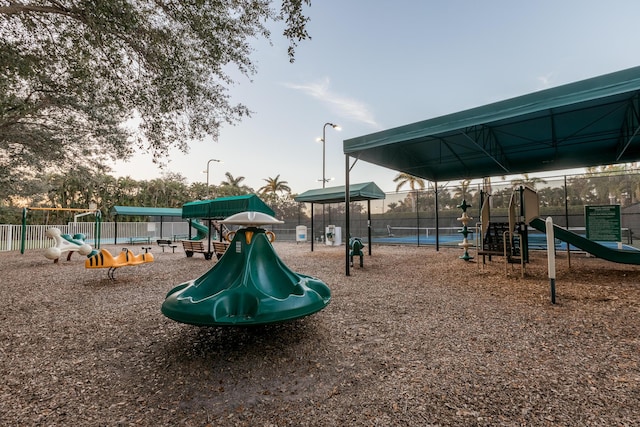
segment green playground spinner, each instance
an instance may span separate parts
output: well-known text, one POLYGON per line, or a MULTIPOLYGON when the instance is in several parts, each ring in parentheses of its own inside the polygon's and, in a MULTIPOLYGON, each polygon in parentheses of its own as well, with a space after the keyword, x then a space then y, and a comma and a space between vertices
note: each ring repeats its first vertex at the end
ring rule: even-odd
POLYGON ((267 231, 259 226, 282 222, 266 214, 250 211, 234 215, 221 222, 231 225, 243 225, 234 234, 229 248, 222 257, 208 272, 196 279, 180 284, 169 291, 161 309, 164 315, 178 322, 196 325, 255 325, 282 322, 310 315, 324 309, 330 301, 331 293, 329 287, 319 279, 292 271, 282 261, 276 253, 271 243, 275 237, 272 232, 267 231))

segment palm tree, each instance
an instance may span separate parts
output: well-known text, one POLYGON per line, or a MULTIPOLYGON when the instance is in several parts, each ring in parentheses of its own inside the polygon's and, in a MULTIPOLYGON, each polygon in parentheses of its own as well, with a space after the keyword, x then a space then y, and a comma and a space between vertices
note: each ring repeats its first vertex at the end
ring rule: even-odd
POLYGON ((410 190, 416 190, 417 185, 421 190, 425 188, 425 182, 422 178, 416 177, 412 175, 404 173, 400 173, 392 180, 397 183, 396 192, 398 192, 404 185, 409 184, 410 190))
POLYGON ((398 192, 404 185, 408 184, 412 191, 408 195, 408 197, 411 201, 412 211, 416 209, 416 203, 418 190, 417 187, 422 191, 425 187, 425 181, 421 178, 408 174, 404 173, 400 173, 392 180, 397 183, 396 192, 398 192))
POLYGON ((470 188, 471 180, 469 179, 465 179, 460 181, 460 185, 454 188, 453 198, 457 200, 460 199, 471 201, 467 198, 476 190, 470 188))
POLYGON ((280 173, 274 178, 270 177, 266 179, 262 179, 268 183, 259 189, 258 188, 258 192, 262 195, 272 194, 277 195, 278 192, 286 193, 290 193, 291 189, 288 185, 287 181, 279 181, 280 173))
POLYGON ((223 186, 227 185, 233 187, 239 187, 241 182, 246 178, 244 176, 240 176, 236 178, 234 178, 232 174, 229 172, 225 172, 226 181, 222 181, 220 185, 223 186))
POLYGON ((244 185, 241 185, 241 183, 245 178, 244 176, 240 176, 236 178, 230 173, 226 172, 225 174, 226 180, 221 182, 219 187, 217 190, 218 196, 234 196, 246 194, 250 193, 254 190, 244 185))

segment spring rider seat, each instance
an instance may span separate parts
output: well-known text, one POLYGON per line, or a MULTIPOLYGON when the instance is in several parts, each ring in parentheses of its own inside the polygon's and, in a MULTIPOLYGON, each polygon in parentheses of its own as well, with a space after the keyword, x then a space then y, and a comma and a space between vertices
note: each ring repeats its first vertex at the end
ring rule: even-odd
POLYGON ((349 239, 349 246, 350 250, 349 254, 351 267, 353 267, 353 262, 354 256, 360 256, 360 262, 359 264, 362 269, 363 267, 363 262, 364 254, 362 250, 364 247, 364 245, 359 237, 353 237, 349 239))
POLYGON ((230 245, 218 262, 207 272, 198 278, 181 284, 169 291, 160 309, 165 316, 178 322, 196 325, 253 325, 282 322, 310 315, 325 308, 330 301, 331 294, 329 287, 319 279, 291 271, 278 257, 271 243, 276 235, 258 226, 282 222, 266 214, 250 211, 234 215, 221 222, 230 225, 245 226, 228 235, 230 245))
POLYGON ((85 235, 79 233, 74 235, 73 237, 68 234, 62 234, 60 229, 54 227, 47 229, 46 234, 47 237, 55 241, 55 245, 46 249, 44 252, 44 256, 48 259, 53 260, 55 264, 64 253, 67 253, 67 261, 69 261, 73 252, 77 252, 88 257, 96 253, 91 246, 85 243, 85 235))

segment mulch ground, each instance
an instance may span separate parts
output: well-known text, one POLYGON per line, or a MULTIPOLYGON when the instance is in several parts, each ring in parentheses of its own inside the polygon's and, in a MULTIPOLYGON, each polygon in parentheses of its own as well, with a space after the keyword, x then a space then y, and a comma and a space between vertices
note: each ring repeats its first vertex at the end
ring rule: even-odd
POLYGON ((0 315, 0 425, 33 426, 327 426, 454 425, 619 426, 640 424, 640 267, 614 264, 573 254, 569 270, 566 255, 558 253, 557 304, 551 305, 545 253, 534 252, 523 278, 517 265, 506 268, 500 257, 484 265, 458 260, 461 250, 426 247, 374 246, 372 256, 366 256, 363 270, 357 266, 345 277, 344 248, 302 245, 275 242, 276 252, 292 270, 320 278, 332 288, 332 300, 327 308, 311 316, 286 323, 251 327, 197 327, 173 322, 159 311, 166 293, 177 284, 199 277, 214 264, 199 255, 187 259, 180 248, 175 254, 154 247, 155 262, 117 270, 115 282, 107 279, 106 270, 85 270, 82 256, 54 264, 39 251, 0 253, 2 304, 0 315))

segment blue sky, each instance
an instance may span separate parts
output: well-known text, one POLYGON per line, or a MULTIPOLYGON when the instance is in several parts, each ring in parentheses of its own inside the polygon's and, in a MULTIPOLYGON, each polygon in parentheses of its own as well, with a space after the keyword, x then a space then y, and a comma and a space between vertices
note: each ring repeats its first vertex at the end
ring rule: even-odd
MULTIPOLYGON (((417 0, 314 0, 307 12, 311 19, 308 29, 313 39, 299 44, 294 65, 289 63, 286 52, 287 44, 278 27, 273 28, 272 45, 256 40, 254 58, 259 72, 250 79, 240 77, 230 91, 235 101, 247 104, 254 114, 237 125, 223 127, 218 141, 193 142, 189 154, 173 151, 166 171, 180 173, 191 182, 206 182, 207 159, 221 159, 224 163, 211 163, 209 182, 216 184, 223 180, 225 172, 245 177, 243 183, 257 189, 266 183, 263 179, 279 175, 297 193, 322 186, 322 143, 317 141, 326 122, 340 124, 342 131, 326 128, 326 176, 336 178, 326 186, 344 185, 343 140, 568 83, 640 65, 640 32, 637 27, 640 5, 637 0, 538 0, 534 1, 476 0, 421 1, 417 0)), ((395 190, 393 179, 397 172, 359 161, 352 170, 351 183, 373 181, 386 192, 395 190)), ((138 155, 129 163, 116 163, 114 174, 141 179, 158 178, 163 171, 152 164, 149 156, 138 155)))

